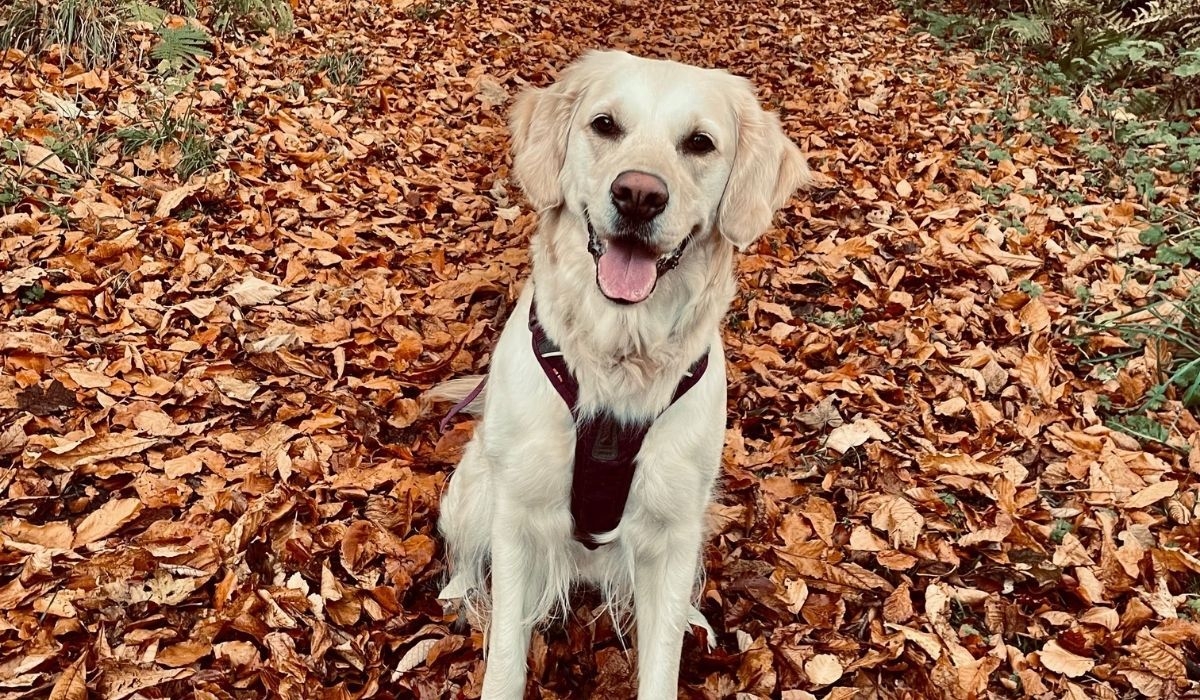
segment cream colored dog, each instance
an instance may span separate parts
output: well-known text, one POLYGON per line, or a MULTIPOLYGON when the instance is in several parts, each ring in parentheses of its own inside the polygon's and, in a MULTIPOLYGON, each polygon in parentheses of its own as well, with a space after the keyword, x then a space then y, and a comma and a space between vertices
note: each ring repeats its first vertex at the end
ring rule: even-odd
MULTIPOLYGON (((482 694, 486 700, 522 699, 526 685, 526 658, 533 625, 566 609, 571 585, 582 582, 598 585, 619 625, 631 603, 636 630, 639 698, 676 698, 682 637, 690 622, 707 626, 692 606, 705 532, 705 513, 720 464, 725 424, 726 384, 720 326, 735 291, 733 248, 744 249, 769 228, 774 213, 810 175, 801 152, 785 135, 776 116, 761 109, 749 81, 724 72, 611 52, 590 52, 563 71, 555 85, 520 94, 512 111, 513 174, 542 217, 532 250, 532 283, 525 287, 494 352, 485 393, 467 409, 483 415, 442 500, 439 527, 448 545, 451 579, 440 597, 461 602, 487 622, 487 662, 482 694), (615 503, 619 522, 610 530, 580 537, 572 493, 577 435, 590 420, 618 426, 640 425, 643 432, 627 497, 615 503), (564 360, 578 395, 573 408, 543 363, 564 360), (535 354, 530 319, 533 304, 539 328, 555 352, 535 354), (685 374, 700 365, 699 381, 674 400, 685 374)), ((430 393, 433 399, 464 399, 475 379, 450 381, 430 393)), ((574 488, 605 491, 603 479, 574 488)))

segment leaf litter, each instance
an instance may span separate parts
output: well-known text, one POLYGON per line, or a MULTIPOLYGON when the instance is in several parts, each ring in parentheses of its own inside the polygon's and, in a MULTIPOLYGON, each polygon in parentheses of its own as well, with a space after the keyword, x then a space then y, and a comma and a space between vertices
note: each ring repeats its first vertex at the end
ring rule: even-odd
MULTIPOLYGON (((581 50, 602 45, 732 70, 753 79, 828 186, 793 201, 771 234, 738 261, 741 290, 728 323, 730 423, 701 600, 718 643, 685 642, 681 693, 693 698, 827 698, 1178 697, 1198 689, 1200 563, 1196 476, 1200 425, 1179 405, 1166 405, 1184 450, 1142 444, 1098 418, 1100 399, 1126 403, 1151 386, 1151 364, 1134 362, 1109 379, 1085 372, 1068 337, 1082 299, 1128 308, 1146 298, 1122 260, 1137 245, 1136 202, 1093 187, 1069 210, 1046 187, 1071 168, 1073 133, 1061 124, 1062 149, 1030 142, 986 174, 958 166, 955 154, 1004 99, 974 71, 980 58, 913 32, 890 5, 833 0, 715 5, 568 2, 550 9, 524 3, 383 6, 319 1, 294 7, 299 32, 243 45, 223 42, 182 92, 168 97, 122 65, 92 72, 70 62, 0 63, 0 127, 25 145, 27 194, 0 219, 0 690, 7 697, 478 697, 483 641, 435 601, 444 568, 435 529, 438 498, 471 424, 440 437, 418 399, 438 380, 485 372, 493 344, 528 272, 527 244, 536 224, 509 177, 504 109, 525 85, 542 85, 581 50), (220 138, 215 169, 179 182, 170 152, 99 144, 99 168, 84 173, 49 150, 51 129, 69 119, 102 134, 146 116, 154 100, 205 121, 220 138), (353 48, 369 67, 357 88, 344 90, 305 68, 331 44, 353 48), (961 90, 963 109, 936 104, 937 90, 961 90), (980 195, 980 185, 1009 191, 997 204, 980 195), (31 108, 67 100, 77 110, 31 108), (1002 225, 1016 211, 1025 226, 1002 225)), ((567 624, 537 631, 531 647, 531 692, 539 698, 630 697, 633 657, 586 593, 567 624)))

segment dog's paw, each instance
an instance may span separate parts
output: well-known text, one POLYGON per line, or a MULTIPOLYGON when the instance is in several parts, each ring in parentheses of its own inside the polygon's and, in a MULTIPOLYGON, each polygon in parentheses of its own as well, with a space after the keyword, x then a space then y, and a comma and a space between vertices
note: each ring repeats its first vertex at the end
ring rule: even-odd
POLYGON ((688 616, 689 629, 696 627, 703 629, 707 634, 707 643, 708 651, 713 651, 717 645, 715 632, 702 612, 696 606, 691 606, 688 616))

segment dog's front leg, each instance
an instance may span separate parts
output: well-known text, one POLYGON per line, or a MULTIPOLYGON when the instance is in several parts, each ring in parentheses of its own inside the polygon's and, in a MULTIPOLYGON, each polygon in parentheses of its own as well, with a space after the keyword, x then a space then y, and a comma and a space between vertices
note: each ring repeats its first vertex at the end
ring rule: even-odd
POLYGON ((523 699, 526 683, 528 650, 532 629, 530 605, 531 589, 534 582, 533 567, 537 566, 531 554, 519 511, 521 506, 503 494, 503 488, 498 488, 495 515, 492 522, 492 612, 488 633, 486 666, 482 694, 482 700, 519 700, 523 699))
POLYGON ((634 586, 639 688, 638 700, 673 700, 678 697, 678 678, 683 636, 686 630, 693 586, 695 582, 701 538, 700 529, 677 527, 665 530, 650 546, 643 549, 636 557, 634 586))

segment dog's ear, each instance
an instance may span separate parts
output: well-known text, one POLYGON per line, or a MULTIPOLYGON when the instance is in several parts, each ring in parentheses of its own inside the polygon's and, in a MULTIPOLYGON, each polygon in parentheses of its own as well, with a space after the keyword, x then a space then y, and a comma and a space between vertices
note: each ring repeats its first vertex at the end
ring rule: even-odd
POLYGON ((741 96, 735 109, 738 123, 738 137, 734 163, 718 212, 718 227, 722 235, 740 250, 744 250, 769 228, 775 212, 784 205, 798 188, 812 184, 812 177, 801 150, 785 135, 777 115, 762 110, 749 82, 739 78, 740 88, 737 92, 741 96))
POLYGON ((545 88, 527 88, 518 96, 510 113, 510 128, 512 135, 513 175, 534 207, 540 211, 557 207, 561 204, 563 196, 559 179, 565 158, 570 122, 584 83, 582 68, 588 55, 562 72, 554 84, 545 88))

